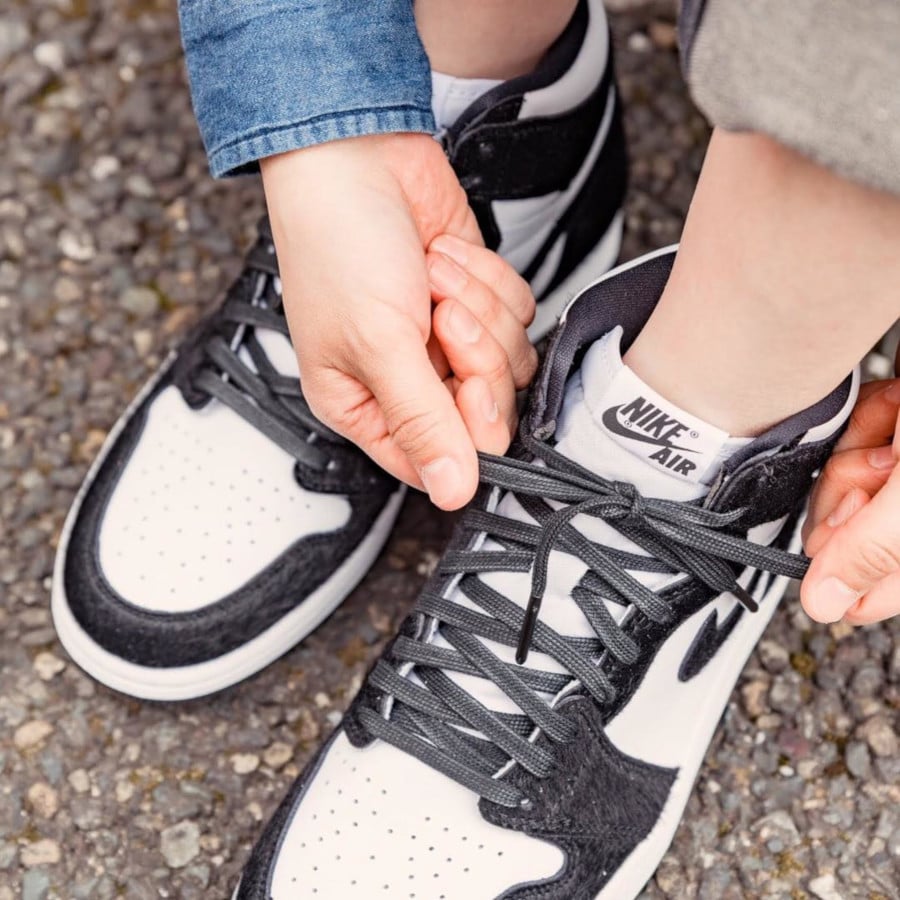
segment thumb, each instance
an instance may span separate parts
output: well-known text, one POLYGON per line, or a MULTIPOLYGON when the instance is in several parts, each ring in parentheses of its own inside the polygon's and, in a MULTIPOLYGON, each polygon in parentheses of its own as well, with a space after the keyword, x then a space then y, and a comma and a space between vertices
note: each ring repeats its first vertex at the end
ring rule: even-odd
POLYGON ((895 467, 886 483, 870 501, 854 512, 846 522, 836 527, 818 550, 801 585, 801 603, 812 619, 822 622, 837 622, 864 595, 885 578, 900 571, 900 518, 896 514, 900 498, 900 467, 895 467))
POLYGON ((383 421, 376 438, 367 437, 363 448, 383 467, 404 480, 422 483, 434 504, 445 510, 457 509, 472 499, 478 484, 478 463, 476 449, 448 387, 441 381, 428 355, 428 350, 417 331, 413 329, 406 340, 399 339, 396 333, 388 344, 390 352, 382 356, 368 355, 356 363, 354 374, 372 393, 383 421))

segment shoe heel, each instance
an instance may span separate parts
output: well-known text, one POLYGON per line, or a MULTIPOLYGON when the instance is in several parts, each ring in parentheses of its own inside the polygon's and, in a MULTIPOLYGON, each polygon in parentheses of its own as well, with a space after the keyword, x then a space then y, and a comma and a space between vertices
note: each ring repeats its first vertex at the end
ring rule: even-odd
MULTIPOLYGON (((613 107, 607 138, 595 164, 582 189, 554 231, 553 240, 560 233, 566 233, 566 241, 559 267, 552 281, 542 293, 538 303, 554 292, 591 252, 607 233, 623 206, 628 184, 629 166, 620 99, 614 82, 612 96, 613 107)), ((604 273, 596 272, 594 277, 604 273)))

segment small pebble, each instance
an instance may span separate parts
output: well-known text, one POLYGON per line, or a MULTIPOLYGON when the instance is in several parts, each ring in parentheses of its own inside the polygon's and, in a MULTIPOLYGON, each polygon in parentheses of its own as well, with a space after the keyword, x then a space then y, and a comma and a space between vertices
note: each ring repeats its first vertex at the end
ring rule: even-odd
POLYGON ((59 800, 57 792, 48 784, 44 782, 38 782, 29 787, 26 797, 29 806, 37 816, 46 819, 52 819, 56 814, 59 807, 59 800))
POLYGON ((68 775, 68 782, 74 791, 81 794, 86 793, 90 788, 90 780, 87 772, 83 769, 77 769, 68 775))
POLYGON ((42 720, 33 720, 22 725, 15 731, 13 740, 16 747, 20 750, 28 750, 40 745, 53 732, 54 728, 49 722, 42 720))
POLYGON ((198 825, 191 821, 185 820, 162 831, 160 838, 160 848, 167 865, 171 868, 182 868, 192 861, 200 852, 200 835, 198 825))
POLYGON ((36 45, 33 52, 35 60, 41 65, 44 66, 57 73, 62 72, 65 66, 65 52, 62 43, 55 41, 45 41, 36 45))
POLYGON ((154 340, 154 336, 153 332, 145 329, 139 329, 134 332, 132 336, 132 341, 136 351, 140 357, 144 357, 148 355, 153 348, 154 340))
POLYGON ((871 773, 871 761, 868 746, 863 741, 852 741, 847 744, 845 755, 845 761, 848 771, 857 778, 862 779, 866 779, 870 777, 871 773))
POLYGON ((240 775, 252 773, 259 767, 260 759, 258 755, 251 753, 238 753, 231 756, 232 769, 235 773, 240 775))
POLYGON ((76 262, 86 262, 94 258, 96 250, 92 239, 87 234, 78 234, 68 229, 63 229, 58 239, 58 246, 63 255, 76 262))
POLYGON ((834 876, 830 874, 826 874, 810 880, 809 885, 809 889, 814 896, 820 900, 844 900, 843 896, 837 889, 834 876))
POLYGON ((22 879, 22 900, 43 900, 47 897, 50 886, 50 881, 49 874, 45 871, 41 869, 35 869, 25 873, 22 879))
POLYGON ((881 757, 896 757, 900 751, 900 741, 896 732, 888 720, 881 716, 877 716, 864 723, 858 730, 859 735, 864 738, 875 755, 881 757))
POLYGON ((123 291, 119 298, 120 305, 131 314, 141 317, 146 317, 151 315, 159 309, 159 295, 151 289, 146 287, 134 286, 123 291))
POLYGON ((279 770, 288 762, 293 758, 294 751, 292 747, 282 742, 274 742, 263 752, 263 760, 267 766, 275 770, 279 770))
POLYGON ((121 170, 121 164, 117 158, 109 155, 100 155, 90 167, 90 175, 96 181, 102 181, 117 173, 121 170))
POLYGON ((39 677, 44 681, 50 681, 66 669, 66 663, 49 651, 42 651, 36 655, 33 664, 35 670, 39 677))
POLYGON ((20 852, 20 860, 25 868, 33 868, 39 866, 54 865, 60 861, 61 851, 58 843, 50 839, 42 839, 25 845, 20 852))
POLYGON ((677 47, 678 41, 677 29, 674 23, 666 22, 658 20, 654 20, 648 27, 648 34, 654 45, 660 49, 671 50, 677 47))

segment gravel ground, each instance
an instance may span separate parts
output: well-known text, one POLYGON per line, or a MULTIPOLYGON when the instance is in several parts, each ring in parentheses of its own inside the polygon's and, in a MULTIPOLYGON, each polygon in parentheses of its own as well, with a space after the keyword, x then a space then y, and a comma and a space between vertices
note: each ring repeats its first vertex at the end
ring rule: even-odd
MULTIPOLYGON (((4 151, 0 168, 0 504, 3 526, 0 562, 0 898, 226 898, 261 824, 352 697, 366 668, 409 605, 452 526, 417 497, 408 503, 389 547, 363 585, 315 635, 257 678, 210 700, 169 706, 139 703, 94 685, 66 659, 49 624, 48 591, 54 547, 65 511, 105 433, 140 384, 234 275, 263 203, 255 179, 216 184, 208 178, 185 87, 172 0, 6 0, 0 13, 0 134, 4 151)), ((733 695, 680 831, 644 898, 900 898, 900 621, 864 630, 814 626, 790 600, 776 618, 733 695)), ((687 98, 678 73, 670 8, 629 9, 632 0, 618 0, 615 27, 634 165, 628 213, 627 257, 676 240, 709 132, 687 98)))

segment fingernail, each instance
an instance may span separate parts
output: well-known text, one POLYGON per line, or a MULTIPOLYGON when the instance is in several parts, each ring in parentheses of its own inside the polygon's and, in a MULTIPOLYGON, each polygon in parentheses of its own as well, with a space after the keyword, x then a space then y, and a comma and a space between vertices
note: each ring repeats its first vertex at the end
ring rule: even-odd
POLYGON ((483 395, 481 403, 484 416, 489 423, 495 423, 499 417, 499 407, 489 388, 486 384, 483 390, 483 395))
POLYGON ((845 523, 853 514, 856 510, 856 498, 852 492, 845 495, 833 512, 828 516, 826 521, 830 527, 836 528, 845 523))
POLYGON ((461 239, 448 235, 441 235, 432 242, 429 249, 435 250, 449 257, 461 266, 465 267, 468 261, 467 243, 461 239))
POLYGON ((473 344, 477 342, 482 333, 482 326, 468 310, 465 306, 458 302, 454 302, 448 317, 448 326, 451 332, 461 341, 468 344, 473 344))
POLYGON ((468 280, 467 274, 450 259, 439 253, 430 255, 428 270, 431 284, 438 292, 450 297, 458 297, 465 288, 468 280))
POLYGON ((809 602, 816 614, 818 621, 829 623, 839 621, 850 607, 858 600, 860 593, 849 586, 835 576, 830 576, 814 586, 811 592, 809 602))
POLYGON ((872 468, 879 469, 886 469, 893 468, 897 461, 894 455, 893 447, 889 446, 884 446, 870 450, 867 454, 867 461, 872 468))
POLYGON ((439 506, 449 505, 456 499, 461 473, 458 463, 451 457, 442 457, 422 467, 419 473, 424 486, 433 503, 439 506))
POLYGON ((900 404, 900 379, 895 379, 889 387, 884 391, 884 396, 890 403, 900 404))

